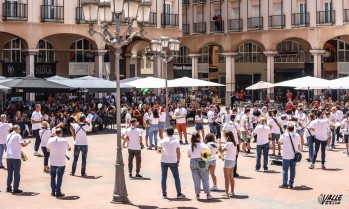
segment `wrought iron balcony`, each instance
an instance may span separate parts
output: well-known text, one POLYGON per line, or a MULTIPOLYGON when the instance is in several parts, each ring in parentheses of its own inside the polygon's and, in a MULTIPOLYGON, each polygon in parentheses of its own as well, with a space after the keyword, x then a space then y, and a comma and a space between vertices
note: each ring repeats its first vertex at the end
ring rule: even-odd
POLYGON ((46 5, 41 5, 41 22, 56 22, 63 23, 64 21, 64 6, 46 5))
POLYGON ((25 4, 14 2, 4 2, 3 5, 2 10, 3 20, 11 20, 22 21, 26 21, 28 16, 28 9, 27 4, 25 4))
POLYGON ((200 22, 198 23, 193 23, 193 33, 196 34, 205 34, 206 32, 206 22, 200 22))
POLYGON ((291 21, 292 27, 305 27, 309 25, 310 19, 310 14, 308 13, 293 13, 292 15, 292 19, 291 21))
POLYGON ((211 21, 210 24, 210 32, 213 33, 224 33, 224 21, 222 20, 220 21, 211 21))
POLYGON ((179 25, 179 16, 178 14, 174 14, 162 13, 161 16, 161 25, 163 25, 163 27, 169 26, 172 27, 178 27, 179 25))
POLYGON ((242 19, 230 19, 232 20, 228 20, 228 31, 234 31, 238 32, 242 31, 243 25, 243 23, 242 19))
POLYGON ((248 17, 247 24, 248 22, 247 28, 248 26, 248 30, 262 30, 263 28, 263 17, 250 17, 249 19, 248 17))
POLYGON ((284 28, 285 26, 285 15, 271 15, 273 16, 269 16, 269 22, 268 20, 269 26, 269 28, 284 28))
POLYGON ((320 25, 330 25, 335 24, 335 10, 329 10, 327 11, 318 11, 316 17, 317 15, 317 24, 320 25))

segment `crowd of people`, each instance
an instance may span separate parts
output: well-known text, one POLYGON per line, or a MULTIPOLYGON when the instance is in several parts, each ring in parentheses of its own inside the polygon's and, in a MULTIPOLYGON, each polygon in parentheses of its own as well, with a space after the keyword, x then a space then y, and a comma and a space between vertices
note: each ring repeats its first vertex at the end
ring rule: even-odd
MULTIPOLYGON (((306 159, 310 164, 308 169, 314 169, 317 156, 321 150, 321 168, 326 170, 326 152, 334 149, 341 138, 346 145, 346 154, 349 154, 348 146, 349 132, 349 113, 347 104, 330 101, 325 98, 308 104, 304 99, 296 103, 290 102, 283 108, 278 109, 268 106, 234 104, 221 109, 220 105, 212 105, 208 100, 202 108, 196 97, 192 100, 189 93, 188 105, 179 99, 171 100, 168 109, 168 116, 158 97, 153 100, 137 103, 130 102, 126 96, 120 110, 123 116, 124 129, 122 132, 123 146, 128 149, 128 169, 130 178, 143 178, 140 172, 142 160, 141 153, 145 147, 149 150, 155 150, 161 154, 161 184, 163 197, 167 199, 167 188, 166 184, 168 169, 173 173, 178 199, 186 198, 182 193, 178 168, 181 158, 180 148, 181 144, 187 144, 187 155, 190 159, 190 167, 194 184, 196 198, 200 200, 201 182, 207 199, 212 199, 211 191, 217 191, 219 179, 215 176, 217 160, 223 160, 224 182, 225 188, 223 197, 227 198, 235 196, 235 178, 240 176, 237 172, 238 158, 251 155, 251 144, 256 142, 256 158, 255 171, 260 171, 263 165, 264 172, 268 171, 268 163, 271 158, 282 161, 282 182, 279 188, 293 188, 295 181, 297 153, 308 151, 306 159), (196 131, 188 141, 187 126, 192 121, 196 131), (179 141, 173 136, 176 128, 179 135, 179 141), (172 121, 174 127, 165 125, 168 119, 172 121), (133 172, 133 163, 135 157, 136 163, 135 176, 133 172), (204 128, 207 124, 210 133, 205 134, 204 128), (210 188, 210 177, 213 184, 210 188)), ((59 197, 64 196, 61 189, 66 163, 66 151, 72 150, 67 141, 63 136, 65 129, 72 134, 74 141, 74 157, 70 175, 75 176, 77 163, 80 153, 82 157, 81 176, 86 176, 86 170, 88 147, 87 133, 93 131, 96 120, 100 117, 97 112, 107 112, 113 115, 117 111, 113 105, 115 98, 111 97, 101 105, 92 102, 85 104, 76 100, 71 102, 70 106, 60 105, 53 99, 42 105, 37 104, 32 108, 23 104, 11 104, 9 109, 3 111, 1 115, 0 132, 0 154, 1 160, 6 150, 6 161, 8 174, 7 183, 7 192, 19 193, 21 159, 25 161, 26 157, 21 148, 26 146, 32 141, 24 139, 23 131, 35 135, 34 156, 41 156, 39 148, 41 148, 44 158, 44 171, 51 174, 51 182, 52 196, 59 197), (21 115, 13 110, 21 109, 27 118, 25 123, 21 123, 21 115), (63 115, 65 120, 55 120, 57 116, 63 115), (17 121, 13 122, 14 117, 17 121)), ((4 164, 0 161, 0 168, 5 168, 4 164)))

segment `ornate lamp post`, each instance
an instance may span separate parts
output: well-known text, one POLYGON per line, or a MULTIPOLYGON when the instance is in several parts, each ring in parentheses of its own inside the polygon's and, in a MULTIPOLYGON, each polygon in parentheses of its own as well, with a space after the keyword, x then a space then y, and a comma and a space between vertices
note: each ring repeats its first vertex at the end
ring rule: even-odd
POLYGON ((168 104, 168 85, 167 66, 170 61, 172 61, 175 56, 175 55, 179 50, 180 43, 178 39, 174 38, 170 38, 164 35, 159 39, 154 39, 151 41, 151 45, 149 53, 149 55, 154 55, 154 56, 159 58, 164 64, 165 62, 165 90, 166 92, 165 99, 166 109, 165 107, 166 113, 166 126, 169 125, 168 104))
POLYGON ((82 4, 86 21, 89 22, 89 28, 88 32, 91 36, 98 34, 103 39, 105 43, 115 48, 115 65, 116 87, 116 92, 117 96, 116 99, 117 121, 117 151, 115 167, 115 179, 113 197, 112 202, 117 203, 125 203, 129 202, 125 180, 123 159, 122 155, 121 132, 120 93, 120 71, 119 66, 121 47, 129 44, 135 36, 142 37, 145 35, 143 27, 144 23, 149 21, 151 1, 149 0, 83 0, 82 4), (125 32, 121 35, 120 16, 124 13, 128 26, 125 32), (133 32, 133 23, 137 20, 140 30, 133 32), (111 23, 115 24, 114 36, 109 30, 109 26, 111 23), (101 25, 101 30, 99 31, 95 30, 95 25, 101 25))

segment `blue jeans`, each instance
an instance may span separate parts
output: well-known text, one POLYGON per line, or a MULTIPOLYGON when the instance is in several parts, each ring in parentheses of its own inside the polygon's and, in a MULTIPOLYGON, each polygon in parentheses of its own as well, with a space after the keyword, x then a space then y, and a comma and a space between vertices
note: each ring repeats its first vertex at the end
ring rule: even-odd
POLYGON ((288 169, 290 169, 290 177, 289 184, 293 185, 296 173, 295 166, 296 168, 296 162, 292 159, 283 159, 282 162, 283 181, 283 185, 287 185, 288 177, 288 169))
POLYGON ((0 144, 0 166, 3 166, 2 159, 3 159, 3 155, 6 150, 7 146, 6 148, 6 144, 0 144))
POLYGON ((63 177, 63 175, 65 171, 65 166, 51 166, 50 170, 51 180, 51 186, 52 192, 61 192, 61 188, 63 177), (57 180, 56 178, 57 176, 57 180))
POLYGON ((217 127, 212 123, 208 123, 210 131, 210 133, 214 134, 215 136, 217 133, 217 127))
POLYGON ((153 143, 153 138, 155 142, 155 146, 157 146, 158 133, 159 129, 158 124, 152 124, 150 127, 149 133, 150 147, 153 143))
POLYGON ((18 190, 20 181, 20 175, 21 163, 21 159, 7 159, 7 169, 8 173, 7 184, 7 189, 11 189, 12 187, 12 180, 13 182, 13 188, 14 190, 18 190))
POLYGON ((312 159, 312 164, 316 164, 315 163, 320 146, 321 144, 321 157, 322 165, 326 164, 325 163, 325 154, 327 143, 327 141, 321 141, 317 139, 315 139, 315 149, 312 159))
POLYGON ((34 150, 35 151, 37 152, 39 149, 41 142, 41 138, 39 134, 40 129, 36 129, 38 130, 33 130, 34 135, 36 139, 35 141, 34 150))
POLYGON ((314 153, 314 142, 313 138, 315 138, 311 136, 307 136, 307 139, 309 151, 309 158, 312 160, 314 153))
POLYGON ((261 145, 257 145, 257 151, 256 166, 256 170, 259 170, 261 166, 261 156, 263 150, 263 159, 264 161, 263 166, 264 170, 268 170, 268 157, 269 147, 269 143, 268 143, 261 145))
POLYGON ((197 159, 191 159, 190 162, 190 167, 194 183, 195 191, 196 195, 200 194, 201 188, 201 183, 202 181, 204 192, 207 194, 211 193, 210 192, 209 182, 208 163, 205 164, 207 165, 203 168, 200 167, 198 162, 203 160, 200 158, 197 159))
POLYGON ((80 152, 82 153, 82 160, 81 175, 84 175, 86 172, 86 161, 88 149, 88 146, 86 145, 75 145, 74 148, 74 158, 72 166, 72 174, 76 174, 75 173, 80 152))
POLYGON ((167 187, 166 185, 168 170, 169 167, 173 175, 175 182, 176 189, 177 193, 177 195, 180 195, 181 193, 181 188, 179 174, 178 168, 178 164, 176 163, 167 163, 161 162, 161 166, 162 172, 161 182, 162 192, 164 196, 167 196, 167 187))

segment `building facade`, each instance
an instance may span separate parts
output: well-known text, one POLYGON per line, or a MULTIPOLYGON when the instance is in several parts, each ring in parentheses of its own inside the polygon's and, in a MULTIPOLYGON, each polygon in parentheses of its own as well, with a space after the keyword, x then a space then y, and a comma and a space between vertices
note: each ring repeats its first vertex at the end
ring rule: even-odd
MULTIPOLYGON (((232 90, 241 90, 252 84, 261 80, 274 83, 307 75, 331 79, 349 75, 349 64, 346 56, 349 45, 349 0, 182 0, 182 10, 183 38, 181 38, 181 44, 190 58, 186 64, 192 67, 192 77, 215 81, 226 84, 226 87, 219 89, 219 96, 228 97, 232 90)), ((268 93, 273 97, 274 89, 269 89, 268 93)))

